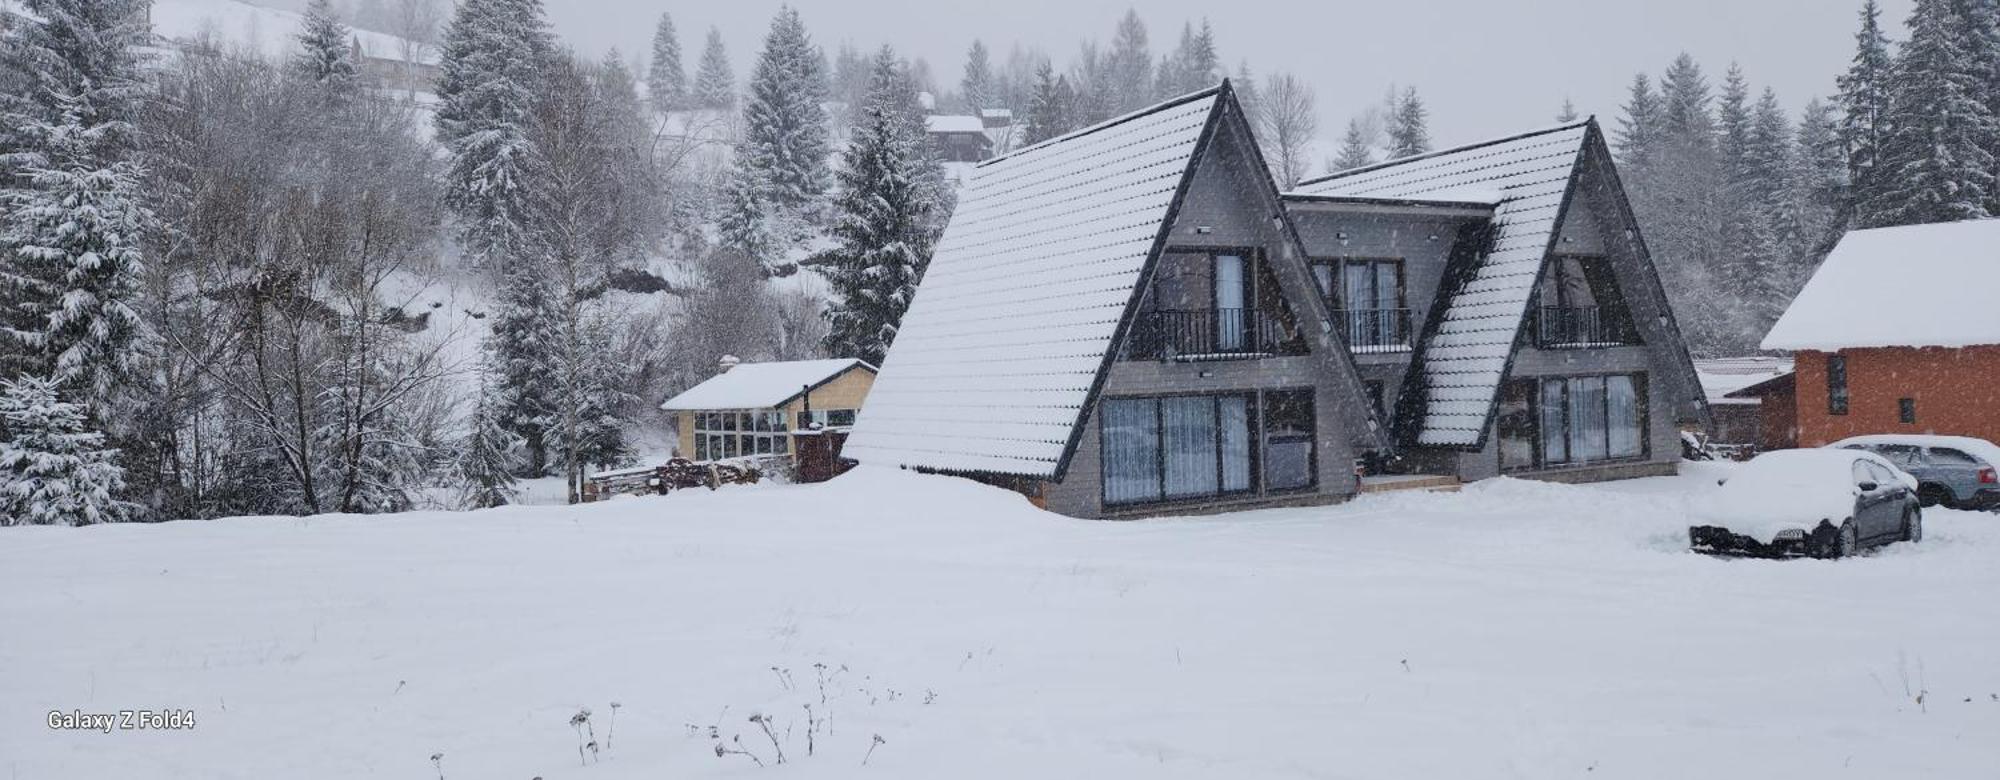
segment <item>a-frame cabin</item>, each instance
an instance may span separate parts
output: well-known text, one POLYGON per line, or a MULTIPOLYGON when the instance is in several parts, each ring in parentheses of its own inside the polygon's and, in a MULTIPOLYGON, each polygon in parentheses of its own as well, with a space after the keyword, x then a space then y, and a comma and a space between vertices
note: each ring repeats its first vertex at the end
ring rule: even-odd
POLYGON ((1672 469, 1685 397, 1699 415, 1699 389, 1594 125, 1586 123, 1349 172, 1279 194, 1228 82, 982 163, 971 176, 845 452, 860 461, 963 475, 1018 489, 1053 510, 1078 517, 1119 517, 1342 500, 1360 491, 1363 473, 1417 472, 1450 481, 1510 473, 1558 478, 1602 478, 1672 469), (1523 424, 1535 436, 1580 437, 1575 463, 1545 457, 1535 442, 1519 463, 1523 424), (1532 386, 1525 422, 1514 396, 1532 386), (1584 308, 1604 310, 1605 322, 1582 320, 1584 308))

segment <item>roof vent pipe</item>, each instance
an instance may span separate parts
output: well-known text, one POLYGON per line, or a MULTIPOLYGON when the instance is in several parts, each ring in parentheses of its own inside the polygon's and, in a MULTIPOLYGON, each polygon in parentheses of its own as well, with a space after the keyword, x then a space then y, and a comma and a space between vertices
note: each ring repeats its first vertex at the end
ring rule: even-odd
POLYGON ((733 355, 726 354, 720 358, 718 365, 719 373, 726 373, 736 366, 741 362, 740 358, 733 355))

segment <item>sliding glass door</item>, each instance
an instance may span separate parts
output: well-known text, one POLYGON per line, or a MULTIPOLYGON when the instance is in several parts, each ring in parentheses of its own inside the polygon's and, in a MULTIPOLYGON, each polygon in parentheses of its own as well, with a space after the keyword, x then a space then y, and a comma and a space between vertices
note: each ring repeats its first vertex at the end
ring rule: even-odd
POLYGON ((1640 458, 1646 454, 1647 417, 1644 400, 1644 374, 1521 379, 1510 382, 1502 392, 1497 425, 1502 468, 1507 470, 1580 465, 1640 458))
POLYGON ((1099 406, 1103 502, 1108 506, 1191 500, 1256 492, 1260 489, 1271 491, 1302 490, 1316 484, 1315 423, 1311 389, 1211 395, 1105 399, 1099 406))

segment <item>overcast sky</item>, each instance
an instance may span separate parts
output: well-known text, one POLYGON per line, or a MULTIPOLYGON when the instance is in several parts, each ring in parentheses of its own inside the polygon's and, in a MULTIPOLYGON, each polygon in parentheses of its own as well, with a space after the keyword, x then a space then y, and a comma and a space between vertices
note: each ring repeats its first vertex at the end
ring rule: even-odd
MULTIPOLYGON (((1308 78, 1317 91, 1323 136, 1334 137, 1351 112, 1378 99, 1390 82, 1417 85, 1430 107, 1434 141, 1447 145, 1549 124, 1566 96, 1584 113, 1614 118, 1633 72, 1659 73, 1680 50, 1691 52, 1718 82, 1729 61, 1740 62, 1754 84, 1773 86, 1794 111, 1811 96, 1828 94, 1851 54, 1860 0, 1333 0, 1230 0, 1226 2, 1155 0, 1141 4, 1112 0, 805 0, 796 3, 814 39, 830 50, 845 40, 867 48, 886 43, 929 61, 941 86, 956 85, 969 42, 980 38, 1001 57, 1015 43, 1045 51, 1064 64, 1086 37, 1107 41, 1124 10, 1136 6, 1148 25, 1155 57, 1175 43, 1184 20, 1208 17, 1216 29, 1221 55, 1230 66, 1247 57, 1255 71, 1288 70, 1308 78)), ((546 0, 550 17, 559 34, 583 52, 647 51, 653 22, 662 11, 674 14, 690 70, 709 26, 721 29, 737 69, 746 72, 778 0, 546 0)), ((1883 0, 1884 15, 1896 38, 1914 0, 1883 0)))

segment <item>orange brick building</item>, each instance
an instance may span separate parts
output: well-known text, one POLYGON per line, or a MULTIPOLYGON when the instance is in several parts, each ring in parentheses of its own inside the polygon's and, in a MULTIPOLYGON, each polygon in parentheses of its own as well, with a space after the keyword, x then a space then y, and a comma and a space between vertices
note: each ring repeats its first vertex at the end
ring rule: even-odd
POLYGON ((1765 350, 1796 350, 1795 373, 1738 392, 1763 400, 1764 446, 1820 446, 1849 436, 1892 433, 1962 435, 2000 442, 2000 297, 2000 219, 1851 231, 1829 256, 1763 341, 1765 350))

